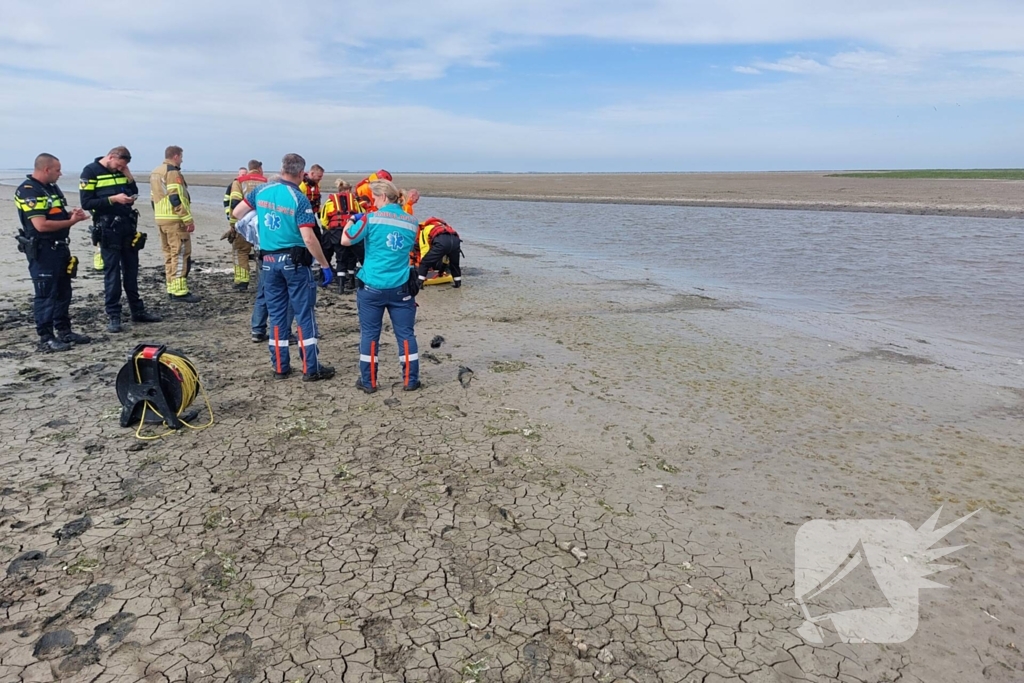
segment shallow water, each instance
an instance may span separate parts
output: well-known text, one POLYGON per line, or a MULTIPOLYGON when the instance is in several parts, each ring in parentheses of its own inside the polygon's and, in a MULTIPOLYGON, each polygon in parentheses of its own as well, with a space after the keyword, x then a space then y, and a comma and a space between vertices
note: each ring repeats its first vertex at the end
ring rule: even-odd
POLYGON ((701 289, 712 295, 743 298, 770 308, 798 310, 900 324, 910 330, 1011 355, 1024 354, 1024 223, 1015 220, 836 212, 550 203, 443 199, 423 199, 416 213, 444 217, 461 232, 470 246, 474 237, 567 256, 587 267, 616 276, 628 271, 686 290, 701 289))
MULTIPOLYGON (((751 302, 765 311, 787 311, 811 325, 847 330, 876 324, 933 342, 948 342, 1015 361, 1024 355, 1024 223, 1017 220, 862 213, 480 200, 425 198, 416 206, 418 216, 438 215, 451 223, 461 232, 471 259, 472 242, 479 240, 553 258, 611 278, 643 278, 680 289, 751 302)), ((193 202, 219 206, 224 193, 221 187, 192 187, 193 202)), ((148 185, 140 183, 140 195, 148 197, 148 185)))

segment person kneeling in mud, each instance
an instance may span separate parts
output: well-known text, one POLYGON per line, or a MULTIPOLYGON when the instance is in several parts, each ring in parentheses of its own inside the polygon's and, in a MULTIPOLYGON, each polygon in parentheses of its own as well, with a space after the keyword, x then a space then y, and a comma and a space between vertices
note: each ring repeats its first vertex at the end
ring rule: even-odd
POLYGON ((384 311, 388 311, 398 344, 399 358, 403 366, 403 387, 407 392, 420 388, 418 350, 414 329, 418 283, 409 266, 409 253, 414 245, 418 226, 414 218, 404 211, 399 203, 400 193, 392 182, 380 180, 369 183, 374 205, 380 208, 368 214, 356 216, 346 224, 342 238, 343 246, 365 243, 365 258, 357 276, 357 304, 360 326, 360 376, 355 385, 368 394, 377 391, 377 358, 384 311))
POLYGON ((449 225, 439 218, 432 217, 421 223, 418 236, 418 245, 420 253, 424 253, 417 266, 418 276, 421 286, 425 283, 429 269, 434 269, 441 273, 445 270, 445 258, 452 276, 454 289, 462 286, 462 273, 460 265, 461 243, 460 235, 449 225))

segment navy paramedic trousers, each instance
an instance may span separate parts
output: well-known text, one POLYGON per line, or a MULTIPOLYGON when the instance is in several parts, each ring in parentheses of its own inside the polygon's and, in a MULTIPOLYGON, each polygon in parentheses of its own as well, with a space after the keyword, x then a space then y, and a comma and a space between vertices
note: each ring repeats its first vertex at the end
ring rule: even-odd
POLYGON ((363 387, 377 387, 377 359, 379 355, 379 344, 384 312, 388 312, 397 341, 399 359, 403 369, 403 386, 414 386, 419 380, 418 348, 414 332, 416 306, 415 299, 409 295, 407 286, 391 289, 379 289, 363 286, 357 290, 357 304, 360 326, 360 374, 363 387))
POLYGON ((307 266, 295 264, 288 253, 264 254, 262 258, 260 283, 269 313, 270 325, 268 342, 271 362, 276 372, 285 373, 291 369, 288 339, 291 320, 290 312, 294 314, 297 326, 297 333, 303 374, 312 374, 320 371, 318 347, 318 327, 315 320, 316 286, 311 269, 307 266))

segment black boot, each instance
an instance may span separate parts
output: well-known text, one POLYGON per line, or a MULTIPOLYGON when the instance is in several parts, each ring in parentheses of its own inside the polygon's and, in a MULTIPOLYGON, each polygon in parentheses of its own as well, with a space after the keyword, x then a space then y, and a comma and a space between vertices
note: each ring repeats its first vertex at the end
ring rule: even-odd
POLYGON ((38 349, 42 352, 47 353, 67 351, 71 348, 71 344, 62 341, 53 337, 47 337, 41 339, 38 345, 38 349))
POLYGON ((155 323, 162 322, 162 318, 154 314, 144 311, 138 313, 132 314, 132 321, 139 323, 155 323))
POLYGON ((107 333, 120 333, 123 331, 122 324, 120 317, 110 317, 107 327, 107 333))
POLYGON ((356 290, 355 274, 349 274, 345 279, 345 286, 349 294, 350 293, 354 293, 356 290))
POLYGON ((68 330, 67 331, 59 332, 57 336, 61 342, 69 344, 87 344, 91 342, 91 338, 86 335, 79 334, 68 330))

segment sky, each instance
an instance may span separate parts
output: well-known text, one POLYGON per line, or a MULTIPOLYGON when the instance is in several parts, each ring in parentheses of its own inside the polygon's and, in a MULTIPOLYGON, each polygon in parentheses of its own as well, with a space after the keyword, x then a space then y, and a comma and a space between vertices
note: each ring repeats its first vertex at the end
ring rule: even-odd
POLYGON ((233 170, 254 156, 275 170, 283 153, 296 152, 330 170, 390 169, 394 172, 553 172, 731 171, 911 168, 1003 168, 1024 166, 1024 3, 1019 0, 717 0, 544 0, 431 0, 348 3, 260 0, 147 0, 143 2, 2 0, 0 12, 0 168, 26 167, 41 150, 55 154, 72 170, 121 143, 131 148, 135 172, 158 165, 167 144, 185 148, 184 170, 233 170))

